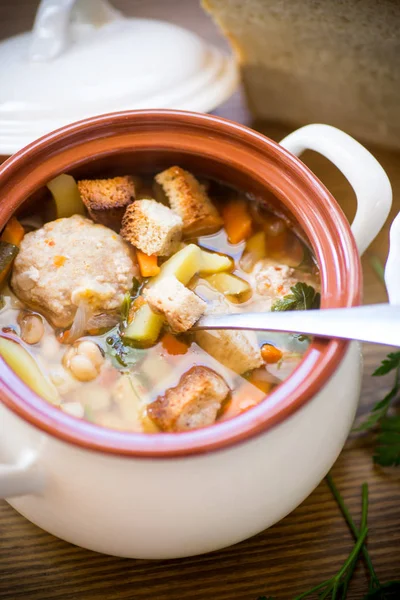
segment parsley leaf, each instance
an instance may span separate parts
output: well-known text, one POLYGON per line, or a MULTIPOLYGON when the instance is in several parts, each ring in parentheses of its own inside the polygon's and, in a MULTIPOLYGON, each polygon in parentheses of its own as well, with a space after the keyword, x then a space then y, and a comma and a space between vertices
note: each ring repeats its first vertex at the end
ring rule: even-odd
POLYGON ((129 291, 124 295, 123 301, 121 305, 121 317, 122 321, 127 321, 129 314, 131 303, 131 295, 129 291))
POLYGON ((385 467, 390 466, 400 466, 400 416, 391 416, 383 418, 380 424, 380 431, 378 436, 377 445, 373 459, 375 463, 385 467))
POLYGON ((381 366, 377 368, 373 374, 373 376, 382 376, 387 374, 393 370, 400 368, 400 352, 396 352, 394 353, 389 353, 386 358, 382 361, 381 366))
POLYGON ((105 351, 111 360, 112 364, 121 371, 121 367, 127 368, 136 364, 143 356, 143 351, 124 344, 122 339, 118 330, 114 330, 113 334, 108 336, 106 340, 107 347, 105 351))
POLYGON ((314 288, 303 282, 299 282, 290 288, 291 292, 275 302, 270 310, 275 311, 281 311, 300 310, 317 309, 320 305, 320 294, 316 292, 314 288))
POLYGON ((386 396, 373 407, 367 419, 352 431, 355 432, 368 431, 380 423, 386 416, 392 401, 398 394, 400 390, 400 352, 390 353, 382 362, 380 366, 373 374, 375 376, 382 376, 396 369, 395 380, 392 388, 386 396))

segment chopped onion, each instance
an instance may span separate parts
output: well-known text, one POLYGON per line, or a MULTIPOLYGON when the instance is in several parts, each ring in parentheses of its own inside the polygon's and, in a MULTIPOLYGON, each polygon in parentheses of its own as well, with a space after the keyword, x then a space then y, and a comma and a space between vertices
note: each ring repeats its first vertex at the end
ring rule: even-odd
POLYGON ((81 301, 76 312, 72 325, 69 331, 68 339, 68 343, 72 343, 82 336, 88 331, 94 329, 105 329, 114 327, 119 322, 120 318, 120 314, 115 312, 109 313, 105 313, 93 314, 93 310, 86 303, 81 301))
POLYGON ((69 332, 68 339, 68 343, 72 343, 85 334, 86 330, 87 330, 89 321, 93 315, 91 308, 84 302, 81 302, 78 307, 71 327, 69 332))

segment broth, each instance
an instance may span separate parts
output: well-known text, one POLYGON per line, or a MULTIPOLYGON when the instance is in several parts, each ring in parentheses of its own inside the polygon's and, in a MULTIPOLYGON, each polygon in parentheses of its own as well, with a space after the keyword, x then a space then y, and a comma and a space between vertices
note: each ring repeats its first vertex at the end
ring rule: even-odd
MULTIPOLYGON (((46 234, 32 242, 34 251, 29 253, 26 247, 29 238, 25 237, 13 268, 11 283, 3 288, 4 305, 0 313, 0 323, 4 336, 21 345, 34 360, 54 392, 53 402, 70 415, 88 420, 100 426, 127 431, 151 433, 192 429, 234 417, 265 399, 296 367, 310 344, 306 337, 286 334, 259 332, 248 338, 235 337, 236 332, 191 332, 190 326, 178 332, 174 325, 193 318, 193 311, 230 312, 284 310, 307 308, 290 301, 294 285, 311 286, 314 308, 318 303, 319 275, 315 259, 304 235, 296 224, 242 192, 218 182, 206 180, 193 184, 213 204, 200 225, 190 223, 191 213, 183 219, 184 234, 173 239, 172 230, 182 228, 169 206, 174 207, 166 186, 149 177, 129 178, 128 184, 136 190, 125 207, 104 207, 84 199, 85 187, 80 185, 81 195, 72 178, 50 186, 59 215, 62 202, 64 219, 69 219, 75 237, 88 226, 80 217, 68 217, 68 202, 72 206, 70 216, 77 210, 103 224, 109 222, 114 231, 107 229, 106 251, 98 279, 103 286, 107 271, 124 243, 122 260, 132 260, 134 275, 132 288, 117 307, 112 305, 116 295, 107 300, 109 309, 88 312, 87 289, 80 293, 86 304, 75 301, 73 324, 66 327, 61 323, 66 314, 55 316, 32 299, 42 280, 33 283, 31 290, 26 291, 26 272, 35 268, 41 275, 47 267, 38 250, 38 244, 60 243, 55 233, 60 221, 46 234), (155 231, 167 243, 167 234, 162 233, 170 221, 171 250, 164 255, 146 254, 125 242, 115 232, 121 219, 125 240, 131 233, 131 222, 126 219, 127 207, 136 205, 144 214, 132 213, 133 236, 138 222, 146 224, 141 235, 151 244, 156 243, 149 237, 154 199, 167 211, 155 231), (179 275, 169 267, 168 285, 176 285, 176 303, 182 301, 177 310, 164 308, 165 264, 187 253, 179 275), (38 322, 31 319, 38 314, 44 330, 36 341, 38 322), (78 316, 86 322, 76 335, 78 316), (29 263, 36 251, 39 257, 34 267, 29 263), (193 266, 193 260, 201 260, 202 268, 193 266), (84 341, 96 343, 99 353, 90 344, 82 345, 84 341), (155 339, 151 339, 155 323, 158 328, 155 339), (118 245, 111 252, 109 240, 118 245), (151 329, 148 325, 148 318, 155 320, 151 329), (20 268, 25 256, 29 264, 20 268), (181 411, 174 407, 182 401, 181 411), (252 352, 246 355, 247 343, 252 352)), ((37 207, 21 221, 26 231, 41 232, 48 216, 37 207)), ((57 274, 75 259, 67 253, 52 256, 51 268, 57 274)), ((10 360, 8 347, 0 352, 29 385, 23 363, 19 369, 10 360)), ((87 260, 96 252, 91 244, 87 260)), ((96 235, 106 235, 97 225, 96 235)), ((2 240, 10 241, 5 229, 2 240)), ((115 281, 119 276, 119 266, 115 270, 115 281)), ((95 195, 90 181, 87 188, 95 195)))

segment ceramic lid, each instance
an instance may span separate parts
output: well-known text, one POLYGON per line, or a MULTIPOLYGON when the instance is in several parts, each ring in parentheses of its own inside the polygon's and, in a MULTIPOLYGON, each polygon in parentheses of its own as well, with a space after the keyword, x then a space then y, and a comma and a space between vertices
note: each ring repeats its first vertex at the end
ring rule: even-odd
POLYGON ((4 40, 0 45, 0 154, 9 155, 44 134, 68 123, 98 114, 128 109, 151 108, 170 108, 206 112, 210 111, 229 97, 237 85, 238 77, 234 59, 208 44, 191 32, 173 24, 154 20, 127 18, 103 0, 41 0, 32 31, 4 40))

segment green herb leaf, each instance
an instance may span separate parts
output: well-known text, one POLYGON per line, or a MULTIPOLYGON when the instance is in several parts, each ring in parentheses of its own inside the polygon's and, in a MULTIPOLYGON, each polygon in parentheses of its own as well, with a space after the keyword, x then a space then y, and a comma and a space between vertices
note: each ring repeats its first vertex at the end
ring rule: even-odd
POLYGON ((121 366, 126 369, 133 366, 143 357, 143 351, 124 344, 121 338, 119 331, 117 330, 111 335, 107 337, 106 341, 107 345, 105 351, 106 355, 110 358, 112 363, 117 369, 121 370, 121 366))
POLYGON ((138 279, 134 277, 133 276, 132 282, 132 286, 130 291, 130 295, 133 297, 134 297, 140 292, 142 285, 138 279))
POLYGON ((386 417, 381 421, 381 425, 374 456, 373 459, 375 463, 385 467, 390 466, 400 466, 400 416, 392 416, 390 417, 386 417))
POLYGON ((396 352, 394 353, 389 353, 386 358, 382 361, 381 366, 377 368, 373 374, 373 376, 382 376, 387 374, 393 370, 400 368, 400 352, 396 352))
POLYGON ((357 427, 353 429, 353 432, 357 432, 366 431, 371 429, 381 422, 386 416, 392 401, 398 394, 400 390, 400 352, 391 353, 382 361, 381 366, 372 374, 375 376, 382 376, 394 370, 396 370, 395 380, 392 388, 386 396, 374 406, 368 418, 357 427))
POLYGON ((371 411, 367 419, 354 429, 353 427, 353 432, 358 432, 367 431, 375 427, 386 415, 391 403, 392 399, 397 396, 398 391, 398 387, 396 385, 385 397, 385 398, 376 404, 371 411))
POLYGON ((295 286, 291 287, 291 294, 288 294, 274 303, 271 309, 273 311, 280 311, 301 310, 316 309, 320 307, 320 294, 316 292, 314 288, 303 282, 298 282, 295 286))
POLYGON ((127 321, 129 314, 131 303, 131 295, 129 291, 125 293, 123 301, 121 305, 121 317, 122 321, 127 321))

